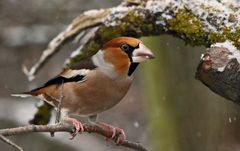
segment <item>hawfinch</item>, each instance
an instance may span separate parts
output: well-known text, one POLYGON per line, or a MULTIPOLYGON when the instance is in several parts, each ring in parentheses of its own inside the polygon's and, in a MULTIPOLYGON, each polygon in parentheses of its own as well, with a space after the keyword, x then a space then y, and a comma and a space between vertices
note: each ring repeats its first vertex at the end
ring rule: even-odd
POLYGON ((62 106, 61 111, 62 115, 61 120, 72 124, 75 126, 75 131, 72 135, 72 138, 80 132, 84 131, 82 124, 76 119, 71 117, 70 115, 88 116, 90 123, 96 124, 102 127, 110 129, 113 132, 112 139, 118 131, 122 134, 119 142, 126 139, 125 133, 122 129, 114 127, 105 123, 96 120, 97 118, 97 114, 109 109, 119 103, 128 91, 133 79, 132 74, 140 62, 154 58, 153 53, 138 39, 130 37, 119 37, 111 40, 104 44, 98 52, 90 58, 81 61, 78 65, 78 69, 69 69, 65 70, 55 77, 51 79, 42 86, 19 95, 22 96, 35 96, 40 98, 56 108, 58 107, 59 99, 63 94, 62 106))

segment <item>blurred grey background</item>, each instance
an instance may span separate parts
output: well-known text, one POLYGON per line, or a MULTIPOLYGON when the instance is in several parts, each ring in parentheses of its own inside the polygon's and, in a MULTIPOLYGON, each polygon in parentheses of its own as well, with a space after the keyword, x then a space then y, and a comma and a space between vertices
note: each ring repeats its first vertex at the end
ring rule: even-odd
MULTIPOLYGON (((201 55, 206 48, 186 46, 183 41, 173 37, 164 35, 159 37, 147 37, 141 38, 144 42, 156 55, 156 59, 152 60, 141 65, 135 74, 135 81, 126 97, 117 106, 106 112, 100 115, 100 119, 106 122, 125 129, 127 136, 129 140, 141 142, 145 146, 154 151, 240 151, 240 108, 239 106, 216 95, 198 81, 194 79, 194 74, 201 55)), ((28 82, 21 69, 23 64, 29 67, 36 62, 49 41, 69 24, 71 20, 86 10, 111 7, 117 5, 122 1, 118 0, 111 1, 105 0, 37 0, 33 1, 29 0, 1 0, 0 3, 0 118, 0 128, 5 128, 26 125, 33 116, 36 110, 35 105, 38 99, 22 99, 10 97, 11 93, 19 92, 29 90, 42 84, 62 70, 61 69, 65 60, 76 47, 70 43, 63 48, 57 55, 53 57, 39 73, 34 81, 28 82)), ((109 150, 114 151, 129 150, 112 144, 104 144, 104 139, 100 136, 85 133, 76 137, 74 140, 69 140, 69 134, 63 133, 56 133, 54 138, 50 138, 50 134, 38 134, 40 133, 9 137, 13 140, 27 151, 45 151, 56 150, 63 151, 67 150, 76 151, 98 151, 109 150)), ((10 151, 15 150, 0 141, 0 151, 10 151)))

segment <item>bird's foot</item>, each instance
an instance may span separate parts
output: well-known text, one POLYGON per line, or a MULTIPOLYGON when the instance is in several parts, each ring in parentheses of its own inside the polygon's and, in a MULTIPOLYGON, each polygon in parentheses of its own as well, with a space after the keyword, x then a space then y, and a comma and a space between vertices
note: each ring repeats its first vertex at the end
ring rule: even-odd
POLYGON ((126 135, 123 129, 116 127, 113 126, 103 122, 97 121, 99 122, 96 122, 98 125, 111 131, 112 132, 112 136, 110 137, 106 137, 105 140, 107 144, 109 140, 110 139, 111 139, 115 141, 117 145, 118 144, 119 145, 123 143, 126 139, 126 135))
POLYGON ((74 139, 75 136, 79 133, 85 132, 84 131, 84 129, 82 123, 76 119, 75 118, 65 117, 64 120, 65 121, 68 123, 73 124, 75 129, 76 130, 72 133, 71 134, 70 140, 71 138, 71 140, 74 139))

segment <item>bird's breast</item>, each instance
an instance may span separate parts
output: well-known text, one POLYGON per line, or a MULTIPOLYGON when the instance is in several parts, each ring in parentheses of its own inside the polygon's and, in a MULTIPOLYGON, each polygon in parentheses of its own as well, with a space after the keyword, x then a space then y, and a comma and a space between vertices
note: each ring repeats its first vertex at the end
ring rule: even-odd
POLYGON ((127 93, 132 82, 132 78, 128 77, 123 77, 115 79, 112 79, 100 71, 96 70, 92 70, 86 77, 86 79, 84 82, 80 83, 68 83, 64 85, 65 92, 64 96, 65 96, 64 100, 63 107, 67 108, 73 113, 81 115, 91 115, 99 113, 104 111, 112 107, 122 100, 121 99, 125 96, 126 92, 127 93))

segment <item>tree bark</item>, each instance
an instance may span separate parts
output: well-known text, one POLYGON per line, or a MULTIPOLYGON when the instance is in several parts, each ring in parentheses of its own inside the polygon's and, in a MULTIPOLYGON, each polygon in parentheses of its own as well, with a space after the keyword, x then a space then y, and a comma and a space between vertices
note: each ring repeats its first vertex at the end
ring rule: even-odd
POLYGON ((233 46, 231 42, 228 41, 224 43, 218 43, 214 45, 207 49, 200 62, 198 66, 196 74, 196 78, 198 79, 204 84, 208 87, 214 92, 225 98, 234 102, 240 105, 240 63, 239 65, 240 57, 240 53, 238 49, 233 46))
MULTIPOLYGON (((63 124, 57 123, 59 124, 49 125, 31 125, 19 127, 4 129, 0 129, 0 136, 12 136, 17 135, 30 133, 37 132, 47 132, 51 133, 60 132, 67 132, 71 133, 75 131, 73 126, 65 124, 63 124)), ((95 125, 85 124, 84 125, 84 132, 93 133, 95 133, 107 137, 105 138, 109 138, 112 136, 112 132, 104 129, 95 125)), ((122 146, 136 150, 143 151, 147 151, 147 149, 140 144, 135 142, 131 142, 127 140, 125 140, 121 143, 117 145, 122 146)), ((113 138, 113 141, 117 142, 117 140, 120 134, 116 134, 116 137, 113 138)), ((22 149, 18 149, 20 150, 22 151, 22 149)))

